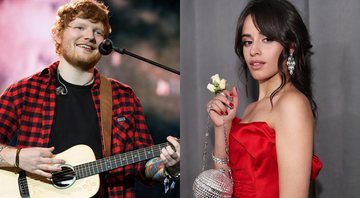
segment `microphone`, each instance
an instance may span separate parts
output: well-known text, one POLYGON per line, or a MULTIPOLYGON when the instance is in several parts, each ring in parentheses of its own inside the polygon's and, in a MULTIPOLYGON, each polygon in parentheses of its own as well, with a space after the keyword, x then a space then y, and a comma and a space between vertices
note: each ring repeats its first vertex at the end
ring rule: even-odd
POLYGON ((112 52, 113 48, 113 44, 111 40, 110 39, 106 39, 102 41, 99 46, 99 52, 103 55, 108 55, 112 52))
POLYGON ((133 57, 151 64, 159 67, 166 70, 176 74, 180 75, 180 72, 172 68, 161 64, 145 58, 143 57, 126 50, 126 49, 121 48, 113 46, 113 42, 109 39, 106 39, 102 41, 99 46, 99 52, 103 55, 109 55, 113 50, 121 54, 125 54, 133 57))

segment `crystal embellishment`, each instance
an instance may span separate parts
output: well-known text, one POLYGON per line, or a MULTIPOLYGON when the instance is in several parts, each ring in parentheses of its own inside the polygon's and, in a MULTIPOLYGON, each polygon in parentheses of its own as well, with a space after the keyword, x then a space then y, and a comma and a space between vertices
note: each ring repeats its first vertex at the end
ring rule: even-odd
POLYGON ((216 169, 208 169, 210 170, 203 171, 195 180, 193 184, 193 190, 195 198, 230 198, 232 197, 233 189, 233 184, 231 179, 224 173, 216 169))

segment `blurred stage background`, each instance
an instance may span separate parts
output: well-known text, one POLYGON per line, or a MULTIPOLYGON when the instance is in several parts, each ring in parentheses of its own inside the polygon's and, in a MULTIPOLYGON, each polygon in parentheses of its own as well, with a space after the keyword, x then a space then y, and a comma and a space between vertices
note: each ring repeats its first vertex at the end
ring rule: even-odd
MULTIPOLYGON (((9 85, 42 69, 57 59, 51 37, 51 27, 54 21, 57 8, 69 0, 0 0, 0 92, 4 91, 9 85)), ((117 47, 125 48, 129 51, 173 68, 179 70, 179 53, 180 31, 179 20, 180 4, 179 0, 105 0, 104 3, 110 7, 110 21, 112 28, 111 38, 117 47)), ((166 136, 172 135, 180 138, 180 77, 176 75, 128 56, 113 53, 108 56, 102 58, 97 67, 104 75, 118 80, 131 86, 141 101, 148 126, 156 144, 166 141, 166 136)), ((162 184, 149 188, 137 182, 137 197, 179 197, 179 183, 176 188, 170 195, 164 195, 164 188, 162 184)))

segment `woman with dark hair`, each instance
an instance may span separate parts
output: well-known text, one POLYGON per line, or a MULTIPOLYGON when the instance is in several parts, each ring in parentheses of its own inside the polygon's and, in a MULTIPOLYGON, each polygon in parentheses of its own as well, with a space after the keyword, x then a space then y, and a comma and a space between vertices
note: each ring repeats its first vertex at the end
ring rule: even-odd
POLYGON ((214 164, 215 168, 224 170, 233 177, 234 192, 233 197, 308 197, 309 192, 310 180, 315 178, 322 166, 318 158, 313 155, 313 146, 314 128, 316 116, 316 104, 313 98, 311 84, 311 68, 310 59, 312 47, 307 29, 301 17, 295 7, 290 3, 284 0, 254 0, 249 2, 239 17, 235 43, 235 50, 242 63, 242 68, 246 79, 251 75, 258 83, 259 92, 258 100, 248 105, 245 110, 241 119, 235 117, 238 106, 239 95, 235 87, 215 96, 207 105, 207 110, 214 125, 215 135, 215 143, 213 153, 214 164), (228 139, 229 159, 226 150, 226 140, 228 139))

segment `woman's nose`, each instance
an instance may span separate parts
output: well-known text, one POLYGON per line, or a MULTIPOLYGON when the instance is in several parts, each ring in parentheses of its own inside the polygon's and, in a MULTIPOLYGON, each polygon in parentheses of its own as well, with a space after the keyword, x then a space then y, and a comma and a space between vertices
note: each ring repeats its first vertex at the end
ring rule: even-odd
POLYGON ((260 44, 258 42, 254 41, 251 47, 250 51, 250 55, 253 56, 257 55, 261 55, 261 53, 260 44))

